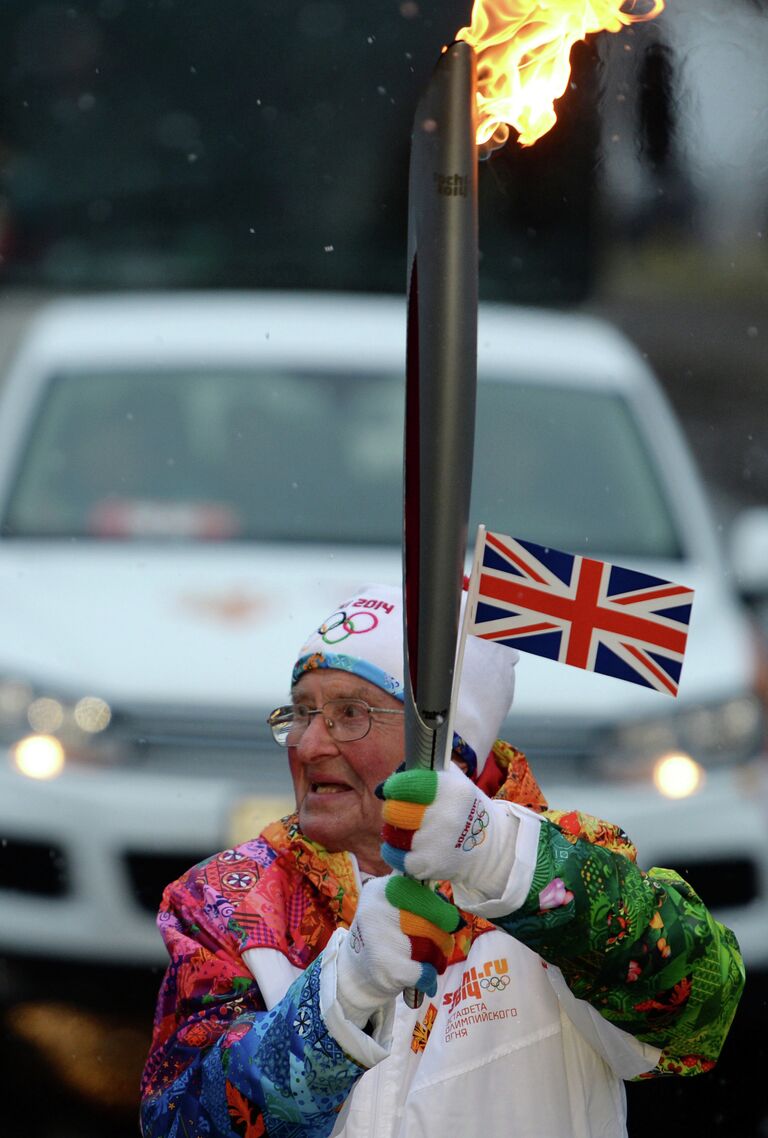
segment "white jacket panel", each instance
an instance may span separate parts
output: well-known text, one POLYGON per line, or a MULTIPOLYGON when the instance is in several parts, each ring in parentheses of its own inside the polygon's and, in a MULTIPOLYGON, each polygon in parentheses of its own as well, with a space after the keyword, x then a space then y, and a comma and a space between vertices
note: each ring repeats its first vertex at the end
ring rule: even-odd
POLYGON ((337 930, 323 955, 322 1009, 337 1039, 350 1055, 370 1064, 373 1056, 383 1056, 355 1085, 332 1133, 342 1138, 441 1138, 447 1128, 470 1136, 483 1132, 518 1138, 625 1138, 626 1110, 622 1078, 652 1069, 660 1053, 614 1027, 569 992, 558 970, 545 965, 539 956, 497 928, 475 939, 467 961, 451 966, 441 978, 435 998, 425 997, 420 1009, 410 1009, 398 998, 374 1040, 345 1019, 334 996, 336 952, 346 932, 337 930))

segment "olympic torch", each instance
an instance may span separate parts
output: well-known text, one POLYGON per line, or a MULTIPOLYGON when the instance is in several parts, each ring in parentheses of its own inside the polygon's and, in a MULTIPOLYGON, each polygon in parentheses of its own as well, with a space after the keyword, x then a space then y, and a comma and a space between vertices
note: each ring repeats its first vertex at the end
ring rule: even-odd
POLYGON ((471 488, 476 388, 477 322, 477 151, 475 139, 475 55, 468 43, 456 42, 443 52, 415 115, 410 168, 408 258, 409 265, 404 465, 404 529, 403 552, 406 743, 406 766, 441 765, 449 742, 446 737, 456 647, 471 488))
MULTIPOLYGON (((403 545, 405 713, 405 759, 407 768, 442 766, 452 742, 448 732, 471 489, 476 391, 478 272, 477 211, 477 150, 475 138, 476 79, 474 50, 465 42, 454 42, 442 54, 416 111, 413 130, 409 185, 406 401, 405 405, 403 545)), ((420 992, 408 991, 405 999, 414 1008, 420 1001, 420 992)))

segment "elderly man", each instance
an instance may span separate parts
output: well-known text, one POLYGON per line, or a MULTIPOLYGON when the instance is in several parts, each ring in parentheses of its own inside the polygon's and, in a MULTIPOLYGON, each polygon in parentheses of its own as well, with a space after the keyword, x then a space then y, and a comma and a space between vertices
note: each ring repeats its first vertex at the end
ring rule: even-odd
POLYGON ((395 589, 371 585, 348 599, 308 638, 293 670, 290 704, 269 716, 276 742, 286 748, 296 796, 296 813, 267 827, 261 835, 190 870, 166 890, 158 921, 171 958, 158 1002, 154 1036, 142 1083, 143 1138, 250 1138, 285 1135, 390 1138, 484 1132, 548 1138, 626 1135, 624 1080, 661 1073, 694 1074, 714 1066, 743 987, 743 970, 736 941, 674 872, 638 869, 634 849, 622 831, 581 813, 548 811, 523 756, 495 737, 512 701, 516 652, 470 637, 465 655, 455 725, 453 769, 446 771, 398 771, 403 759, 402 597, 395 589), (411 1008, 400 993, 415 986, 425 995, 419 1007, 411 1008))

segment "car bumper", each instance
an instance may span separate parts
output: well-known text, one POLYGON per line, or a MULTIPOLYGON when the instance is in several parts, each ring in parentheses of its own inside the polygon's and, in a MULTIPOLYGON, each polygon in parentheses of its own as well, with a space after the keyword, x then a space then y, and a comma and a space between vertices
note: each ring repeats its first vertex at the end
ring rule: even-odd
POLYGON ((0 952, 127 965, 154 965, 167 959, 154 921, 162 887, 192 865, 231 844, 236 824, 243 838, 243 803, 248 803, 254 832, 266 821, 292 809, 288 786, 276 779, 259 795, 244 798, 245 788, 230 781, 184 776, 157 776, 124 771, 66 772, 56 780, 38 783, 7 770, 0 773, 0 837, 4 850, 0 891, 0 952), (40 852, 47 848, 58 861, 57 876, 40 873, 40 852))
MULTIPOLYGON (((162 964, 167 957, 154 918, 162 887, 199 860, 255 835, 265 823, 293 808, 286 771, 273 769, 250 786, 180 773, 172 777, 126 771, 68 772, 50 783, 36 783, 8 769, 0 773, 0 840, 13 852, 13 880, 6 874, 0 884, 0 953, 141 966, 162 964), (64 866, 59 889, 46 893, 26 877, 25 852, 31 845, 56 851, 64 866)), ((622 826, 637 846, 641 867, 664 866, 676 868, 695 886, 717 917, 735 932, 748 965, 768 969, 768 760, 743 768, 711 772, 700 793, 680 801, 664 798, 650 786, 590 783, 549 785, 544 788, 553 808, 582 810, 622 826), (716 891, 708 890, 706 874, 719 874, 716 891)))

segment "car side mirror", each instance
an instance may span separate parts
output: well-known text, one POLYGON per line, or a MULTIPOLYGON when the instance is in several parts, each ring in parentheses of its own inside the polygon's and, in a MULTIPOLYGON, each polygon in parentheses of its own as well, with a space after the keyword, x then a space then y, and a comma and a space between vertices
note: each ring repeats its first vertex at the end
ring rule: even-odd
POLYGON ((730 531, 730 547, 731 561, 737 590, 748 603, 759 608, 768 605, 768 507, 752 507, 744 510, 736 516, 730 531))

